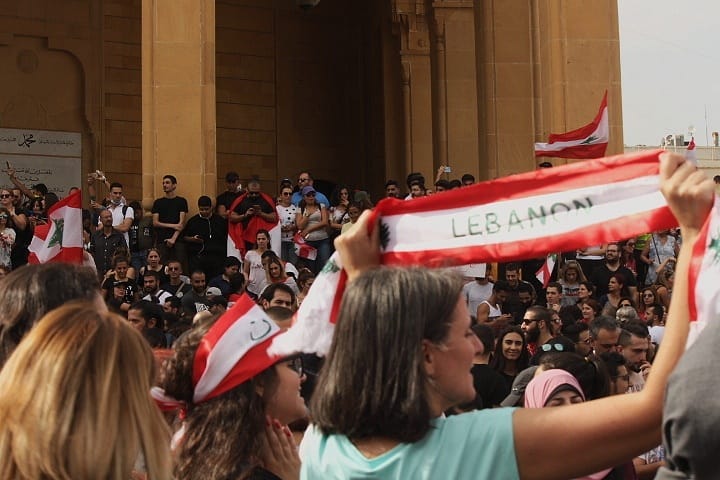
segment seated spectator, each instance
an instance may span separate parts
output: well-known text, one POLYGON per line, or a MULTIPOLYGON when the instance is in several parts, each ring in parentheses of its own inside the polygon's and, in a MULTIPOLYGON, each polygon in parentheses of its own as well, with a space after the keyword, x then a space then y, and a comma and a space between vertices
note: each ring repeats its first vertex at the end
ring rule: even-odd
POLYGON ((38 319, 38 326, 29 333, 0 373, 0 478, 49 479, 50 480, 92 478, 119 480, 144 477, 155 479, 169 479, 172 475, 169 431, 166 422, 147 394, 154 379, 154 362, 152 353, 140 336, 120 316, 98 311, 93 305, 85 303, 70 303, 38 319), (138 458, 142 458, 146 471, 133 471, 138 458))
POLYGON ((579 291, 581 286, 581 282, 585 282, 586 278, 584 273, 578 262, 574 260, 568 260, 561 269, 558 282, 562 286, 561 295, 561 305, 564 306, 577 304, 579 297, 579 291))
POLYGON ((266 275, 266 281, 268 285, 280 283, 284 284, 290 287, 296 295, 299 290, 295 281, 292 277, 287 276, 284 270, 284 267, 279 257, 275 256, 269 259, 264 264, 266 275))
POLYGON ((208 287, 216 287, 220 289, 221 294, 226 298, 228 298, 232 292, 232 287, 230 283, 230 277, 239 272, 242 264, 239 259, 233 256, 226 257, 223 267, 223 273, 215 278, 212 278, 208 284, 208 287))

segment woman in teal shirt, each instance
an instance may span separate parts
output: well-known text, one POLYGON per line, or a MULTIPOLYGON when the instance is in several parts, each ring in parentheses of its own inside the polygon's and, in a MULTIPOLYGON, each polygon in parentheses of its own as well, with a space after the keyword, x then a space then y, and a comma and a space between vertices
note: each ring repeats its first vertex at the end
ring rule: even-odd
POLYGON ((665 340, 642 392, 619 396, 614 396, 557 409, 497 409, 472 412, 444 418, 443 411, 474 398, 471 370, 473 357, 482 347, 470 329, 470 316, 461 295, 462 282, 445 272, 417 269, 379 268, 379 227, 368 237, 369 212, 362 215, 357 228, 335 240, 350 282, 343 299, 333 341, 312 400, 313 424, 307 431, 300 449, 302 464, 301 478, 393 478, 516 479, 575 478, 618 464, 659 444, 664 387, 668 376, 683 351, 688 329, 688 297, 688 267, 692 248, 712 203, 713 185, 680 156, 664 154, 660 166, 661 187, 686 239, 678 260, 674 298, 679 299, 671 304, 665 340), (561 425, 573 425, 548 443, 548 432, 556 432, 561 425), (557 452, 574 452, 562 456, 557 452))

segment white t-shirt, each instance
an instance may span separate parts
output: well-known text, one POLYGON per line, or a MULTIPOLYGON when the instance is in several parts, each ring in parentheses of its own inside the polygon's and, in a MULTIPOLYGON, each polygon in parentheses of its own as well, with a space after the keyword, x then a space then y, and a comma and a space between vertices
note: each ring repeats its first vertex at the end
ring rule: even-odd
MULTIPOLYGON (((116 206, 110 204, 107 209, 112 213, 113 221, 113 227, 115 228, 123 223, 126 218, 134 219, 134 212, 133 208, 128 206, 124 214, 123 213, 124 204, 120 204, 116 206)), ((129 239, 129 232, 124 232, 123 235, 125 239, 126 245, 130 246, 129 239)), ((98 225, 101 226, 102 224, 98 218, 98 225)))
POLYGON ((483 285, 474 280, 473 281, 466 283, 463 287, 462 293, 468 305, 468 309, 471 315, 475 316, 479 305, 484 301, 486 301, 492 295, 493 283, 489 282, 483 285))

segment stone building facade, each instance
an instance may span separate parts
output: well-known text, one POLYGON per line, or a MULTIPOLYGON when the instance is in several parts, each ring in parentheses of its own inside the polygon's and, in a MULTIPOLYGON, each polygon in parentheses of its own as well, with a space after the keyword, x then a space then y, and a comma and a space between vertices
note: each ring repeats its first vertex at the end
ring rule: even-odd
POLYGON ((100 169, 124 184, 127 196, 148 201, 161 194, 161 175, 172 172, 179 178, 179 193, 191 200, 223 189, 224 172, 235 169, 244 178, 259 174, 268 192, 274 192, 278 181, 308 167, 317 178, 367 187, 376 199, 386 178, 402 180, 409 171, 419 171, 432 178, 439 165, 451 165, 454 177, 468 171, 481 180, 534 169, 533 142, 545 140, 548 134, 577 128, 593 119, 604 91, 609 90, 610 155, 623 151, 617 2, 613 0, 324 0, 306 12, 289 0, 0 0, 0 59, 5 67, 0 78, 0 127, 81 132, 83 140, 82 172, 100 169))

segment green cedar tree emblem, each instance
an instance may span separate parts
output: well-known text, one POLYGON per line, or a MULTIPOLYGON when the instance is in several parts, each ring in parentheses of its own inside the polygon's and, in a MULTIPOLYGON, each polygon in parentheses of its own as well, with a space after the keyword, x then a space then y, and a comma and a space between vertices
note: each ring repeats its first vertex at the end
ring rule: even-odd
POLYGON ((52 219, 55 226, 55 229, 51 238, 48 244, 49 248, 56 246, 62 246, 63 232, 64 225, 64 221, 61 217, 60 219, 52 219))
POLYGON ((716 235, 712 237, 707 248, 713 252, 713 257, 712 264, 716 264, 720 263, 720 229, 716 234, 716 235))
POLYGON ((321 271, 321 274, 325 274, 336 273, 340 270, 334 260, 330 259, 326 263, 321 271))
POLYGON ((592 135, 590 136, 582 142, 581 141, 581 145, 586 145, 596 141, 599 137, 592 135))

